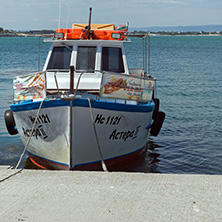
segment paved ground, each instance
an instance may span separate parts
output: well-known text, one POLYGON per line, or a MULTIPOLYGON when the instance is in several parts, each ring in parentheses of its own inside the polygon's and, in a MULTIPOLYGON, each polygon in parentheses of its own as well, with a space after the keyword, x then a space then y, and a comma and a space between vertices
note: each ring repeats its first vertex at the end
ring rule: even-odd
POLYGON ((192 221, 203 222, 222 221, 222 176, 202 175, 176 175, 156 174, 134 173, 119 173, 115 172, 111 173, 99 172, 78 172, 31 170, 13 170, 6 167, 0 167, 0 222, 21 221, 83 221, 144 221, 192 221))

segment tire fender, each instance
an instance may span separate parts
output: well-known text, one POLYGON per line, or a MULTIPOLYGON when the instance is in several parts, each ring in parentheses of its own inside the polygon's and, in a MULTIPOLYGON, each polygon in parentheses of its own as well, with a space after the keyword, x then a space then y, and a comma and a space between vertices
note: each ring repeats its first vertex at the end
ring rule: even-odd
POLYGON ((152 136, 157 136, 159 133, 165 118, 165 113, 163 112, 157 112, 155 116, 154 120, 152 124, 150 132, 152 136))
POLYGON ((156 98, 154 98, 153 101, 155 104, 155 106, 153 112, 152 119, 154 120, 156 115, 159 111, 160 100, 156 98))
POLYGON ((17 131, 15 122, 13 114, 11 110, 6 110, 4 115, 5 123, 7 129, 9 134, 12 135, 14 135, 18 133, 18 131, 17 131))

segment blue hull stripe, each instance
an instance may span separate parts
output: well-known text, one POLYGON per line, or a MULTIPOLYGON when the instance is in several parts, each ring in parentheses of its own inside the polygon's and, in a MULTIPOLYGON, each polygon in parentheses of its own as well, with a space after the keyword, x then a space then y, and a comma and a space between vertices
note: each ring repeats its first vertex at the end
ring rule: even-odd
MULTIPOLYGON (((35 102, 29 101, 31 102, 27 102, 15 104, 11 104, 10 107, 13 112, 24 111, 32 110, 37 109, 39 108, 41 101, 37 101, 35 102)), ((58 99, 59 100, 47 100, 42 104, 42 108, 61 107, 59 106, 69 106, 69 101, 66 101, 58 99)))
MULTIPOLYGON (((92 107, 94 108, 110 110, 116 111, 137 112, 152 112, 155 104, 153 102, 148 104, 140 104, 136 105, 124 104, 110 102, 97 100, 95 101, 91 101, 92 107)), ((37 109, 39 108, 41 101, 37 101, 35 102, 26 102, 18 104, 14 104, 10 105, 11 110, 14 112, 25 111, 37 109)), ((58 99, 56 100, 47 100, 42 104, 42 108, 48 108, 64 106, 68 106, 70 105, 69 101, 67 101, 58 99)), ((87 99, 75 99, 73 102, 73 107, 89 107, 89 103, 87 99)))

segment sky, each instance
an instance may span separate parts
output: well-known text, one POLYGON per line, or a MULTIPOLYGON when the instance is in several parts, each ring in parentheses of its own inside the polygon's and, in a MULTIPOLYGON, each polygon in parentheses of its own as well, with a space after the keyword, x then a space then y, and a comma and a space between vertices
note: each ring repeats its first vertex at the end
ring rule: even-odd
POLYGON ((128 22, 132 28, 142 27, 165 26, 182 26, 205 25, 222 25, 222 0, 0 0, 0 26, 5 29, 22 30, 57 29, 60 23, 61 28, 71 28, 72 23, 88 23, 89 11, 89 7, 92 6, 92 23, 111 23, 116 25, 128 22), (59 24, 59 7, 61 1, 61 18, 59 24))

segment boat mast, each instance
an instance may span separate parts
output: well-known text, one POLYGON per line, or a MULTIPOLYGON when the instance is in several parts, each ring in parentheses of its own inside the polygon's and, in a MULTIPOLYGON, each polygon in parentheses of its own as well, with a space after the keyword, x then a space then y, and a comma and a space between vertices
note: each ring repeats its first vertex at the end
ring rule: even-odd
POLYGON ((91 18, 92 8, 90 5, 89 11, 90 9, 89 16, 89 20, 88 27, 88 31, 87 36, 88 34, 88 39, 90 39, 90 36, 91 32, 90 34, 91 24, 91 18))
POLYGON ((74 95, 73 96, 74 84, 74 66, 70 66, 70 125, 69 123, 70 131, 70 156, 69 169, 72 169, 73 160, 72 159, 72 155, 73 141, 72 143, 73 137, 73 106, 72 108, 73 104, 73 99, 72 99, 74 95))

